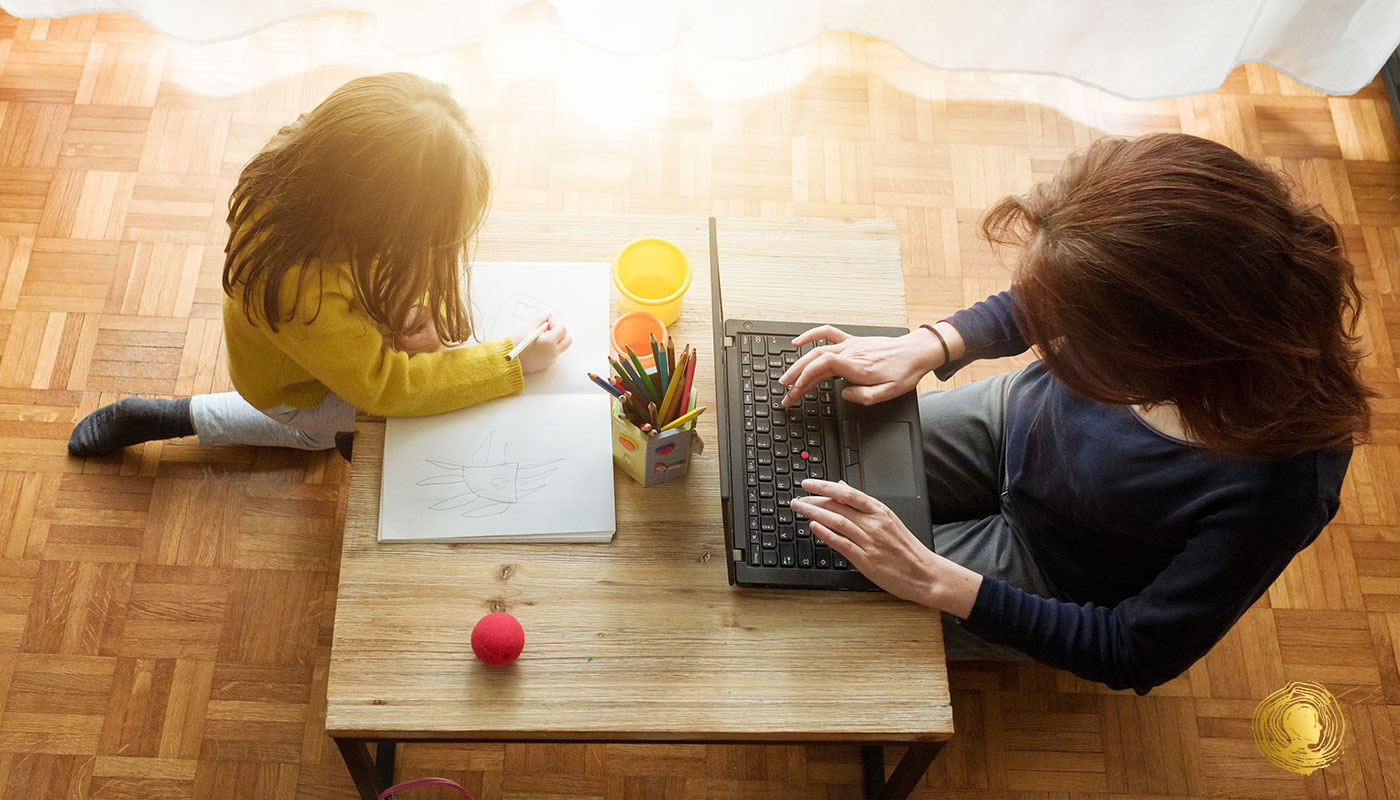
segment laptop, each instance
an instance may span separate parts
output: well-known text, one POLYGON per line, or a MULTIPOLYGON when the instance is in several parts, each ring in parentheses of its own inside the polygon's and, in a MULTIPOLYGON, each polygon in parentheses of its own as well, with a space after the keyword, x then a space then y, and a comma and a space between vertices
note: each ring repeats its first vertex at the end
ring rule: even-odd
MULTIPOLYGON (((823 382, 792 408, 784 408, 778 379, 800 356, 823 343, 792 347, 792 339, 818 324, 725 319, 723 314, 715 217, 709 219, 712 307, 716 358, 717 420, 722 504, 730 585, 773 588, 879 589, 837 553, 812 536, 807 520, 796 517, 790 506, 791 498, 806 494, 799 484, 807 477, 842 480, 885 502, 923 544, 933 549, 917 400, 914 391, 871 407, 849 402, 840 395, 847 383, 838 377, 823 382)), ((899 336, 908 332, 902 327, 841 326, 856 336, 899 336)))

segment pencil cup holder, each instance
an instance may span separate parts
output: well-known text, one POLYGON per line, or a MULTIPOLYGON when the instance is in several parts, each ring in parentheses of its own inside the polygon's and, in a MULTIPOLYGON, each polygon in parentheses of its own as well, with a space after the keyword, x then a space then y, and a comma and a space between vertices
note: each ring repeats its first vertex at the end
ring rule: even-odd
POLYGON ((691 422, 679 428, 650 437, 622 415, 619 404, 614 403, 612 418, 612 450, 615 463, 633 479, 644 486, 651 486, 687 475, 690 457, 702 453, 703 445, 691 422))

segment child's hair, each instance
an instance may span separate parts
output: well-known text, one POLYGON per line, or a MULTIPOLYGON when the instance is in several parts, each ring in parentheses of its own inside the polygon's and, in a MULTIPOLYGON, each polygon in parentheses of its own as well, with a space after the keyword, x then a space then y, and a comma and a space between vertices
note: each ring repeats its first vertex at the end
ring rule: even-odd
POLYGON ((985 216, 982 230, 993 243, 1025 245, 1015 275, 1018 323, 1056 377, 1080 394, 1110 405, 1174 403, 1188 432, 1210 451, 1229 456, 1267 460, 1330 447, 1348 447, 1364 438, 1369 426, 1369 390, 1359 378, 1359 341, 1355 334, 1362 299, 1336 229, 1322 210, 1293 198, 1282 176, 1218 143, 1185 134, 1156 134, 1132 140, 1105 138, 1071 157, 1056 176, 1023 196, 1003 198, 985 216))
MULTIPOLYGON (((443 341, 464 341, 471 336, 470 314, 462 299, 466 250, 485 218, 489 196, 489 173, 479 141, 447 86, 409 73, 390 73, 351 80, 294 123, 281 129, 244 169, 230 199, 223 290, 231 297, 240 292, 245 315, 259 314, 273 330, 297 312, 279 303, 279 290, 287 273, 316 259, 349 263, 359 300, 375 322, 397 331, 414 304, 425 304, 443 341)), ((299 270, 299 281, 320 280, 310 269, 299 270)))

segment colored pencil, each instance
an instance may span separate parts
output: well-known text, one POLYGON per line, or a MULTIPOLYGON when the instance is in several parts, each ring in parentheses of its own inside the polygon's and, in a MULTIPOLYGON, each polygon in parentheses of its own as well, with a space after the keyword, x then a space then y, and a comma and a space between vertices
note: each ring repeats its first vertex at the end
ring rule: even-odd
POLYGON ((630 421, 635 425, 640 426, 647 423, 647 416, 644 408, 640 406, 635 395, 628 393, 623 402, 624 413, 630 421))
POLYGON ((612 368, 618 376, 619 380, 624 386, 624 390, 637 394, 642 394, 641 389, 629 370, 621 360, 615 360, 609 357, 609 362, 612 368))
POLYGON ((687 367, 685 375, 682 414, 690 410, 694 403, 692 399, 692 390, 696 366, 696 354, 692 352, 690 362, 687 367))
POLYGON ((524 350, 549 328, 549 324, 547 320, 539 325, 534 331, 514 346, 512 350, 506 356, 507 361, 515 360, 520 354, 524 350))
POLYGON ((625 385, 629 382, 626 374, 617 360, 616 360, 609 356, 608 361, 611 368, 616 376, 616 380, 624 384, 624 389, 631 388, 625 385))
POLYGON ((649 420, 653 428, 656 428, 658 423, 657 416, 657 408, 656 403, 653 402, 648 404, 649 420))
POLYGON ((685 378, 690 366, 695 360, 698 353, 687 346, 677 362, 677 373, 672 377, 677 386, 673 400, 667 410, 667 421, 673 420, 685 412, 688 399, 686 392, 685 378))
POLYGON ((687 346, 684 353, 680 353, 680 359, 676 360, 676 375, 671 379, 676 381, 676 394, 669 407, 666 411, 666 423, 686 412, 686 373, 690 370, 690 366, 696 358, 696 352, 687 346))
POLYGON ((623 397, 623 393, 608 383, 604 381, 598 376, 592 373, 587 373, 590 380, 598 385, 613 396, 620 399, 623 397))
POLYGON ((618 373, 629 385, 629 389, 638 394, 642 394, 642 387, 631 367, 630 361, 623 355, 619 354, 616 359, 614 366, 618 373))
POLYGON ((663 424, 669 420, 680 386, 683 382, 677 379, 680 376, 676 375, 671 378, 669 386, 659 408, 661 415, 661 420, 663 424))
POLYGON ((669 373, 673 380, 677 374, 677 365, 676 356, 674 348, 674 340, 668 337, 666 348, 669 373))
POLYGON ((649 343, 656 371, 658 394, 664 396, 667 391, 670 376, 667 363, 663 357, 661 349, 654 335, 649 335, 649 343))
POLYGON ((678 428, 695 419, 705 411, 708 407, 700 407, 681 416, 661 428, 662 432, 678 428))
POLYGON ((659 400, 660 396, 650 376, 642 365, 639 358, 630 346, 626 346, 625 351, 632 361, 633 365, 641 380, 647 389, 650 396, 653 401, 659 400))
POLYGON ((637 373, 628 360, 620 358, 619 363, 629 381, 631 382, 633 391, 640 397, 647 398, 649 394, 646 384, 637 373))

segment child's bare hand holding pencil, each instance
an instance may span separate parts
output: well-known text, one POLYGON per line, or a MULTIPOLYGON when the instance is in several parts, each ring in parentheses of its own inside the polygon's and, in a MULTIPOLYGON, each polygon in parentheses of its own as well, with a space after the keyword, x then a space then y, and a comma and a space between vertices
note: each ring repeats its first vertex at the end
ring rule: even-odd
POLYGON ((572 343, 572 339, 562 321, 554 313, 537 320, 529 326, 516 332, 511 338, 515 345, 508 357, 519 361, 523 373, 530 374, 546 370, 572 343))

